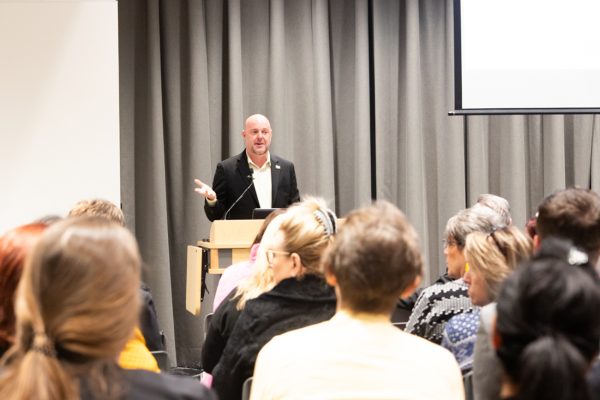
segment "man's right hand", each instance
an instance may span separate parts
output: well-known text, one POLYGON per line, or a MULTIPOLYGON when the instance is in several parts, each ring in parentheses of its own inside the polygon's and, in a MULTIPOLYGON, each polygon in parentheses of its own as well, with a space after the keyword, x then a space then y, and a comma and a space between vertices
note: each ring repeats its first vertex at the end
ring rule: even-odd
POLYGON ((212 189, 212 188, 198 179, 195 179, 195 184, 199 187, 195 188, 195 192, 199 193, 201 195, 207 200, 211 202, 216 201, 217 197, 215 192, 212 189))

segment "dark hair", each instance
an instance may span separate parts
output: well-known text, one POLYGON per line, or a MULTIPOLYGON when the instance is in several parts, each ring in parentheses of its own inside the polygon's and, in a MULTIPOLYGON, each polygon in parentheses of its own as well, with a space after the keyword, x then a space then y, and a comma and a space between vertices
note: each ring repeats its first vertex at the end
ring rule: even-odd
POLYGON ((47 225, 42 223, 34 223, 15 228, 5 233, 0 239, 0 355, 6 351, 14 341, 15 329, 15 320, 14 303, 16 289, 20 280, 27 255, 47 227, 47 225))
POLYGON ((323 260, 325 271, 334 275, 340 290, 343 304, 354 311, 371 312, 391 312, 401 293, 422 273, 423 263, 416 233, 402 212, 388 202, 380 201, 369 207, 356 210, 348 214, 332 245, 328 250, 323 260))
POLYGON ((539 206, 536 227, 537 233, 542 240, 550 236, 557 236, 571 240, 573 244, 584 249, 593 258, 597 257, 597 253, 600 248, 600 196, 593 191, 581 188, 574 187, 556 192, 545 198, 539 206))
POLYGON ((507 375, 518 389, 517 399, 588 399, 589 395, 585 378, 587 369, 600 348, 600 288, 586 254, 570 246, 568 242, 552 239, 543 244, 538 254, 506 280, 498 299, 496 329, 500 343, 496 350, 507 375))

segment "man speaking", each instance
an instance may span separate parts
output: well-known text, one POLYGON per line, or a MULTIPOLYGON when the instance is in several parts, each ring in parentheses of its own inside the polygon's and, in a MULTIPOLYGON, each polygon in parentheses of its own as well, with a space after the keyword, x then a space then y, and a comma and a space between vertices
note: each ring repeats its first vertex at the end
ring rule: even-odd
POLYGON ((269 120, 264 115, 256 114, 246 118, 244 129, 241 134, 245 144, 245 150, 240 154, 218 163, 214 177, 212 188, 198 179, 194 179, 197 186, 195 190, 205 198, 205 212, 210 222, 219 219, 250 219, 254 208, 284 208, 295 202, 299 201, 299 195, 293 163, 277 156, 270 154, 269 149, 272 136, 272 132, 269 120))

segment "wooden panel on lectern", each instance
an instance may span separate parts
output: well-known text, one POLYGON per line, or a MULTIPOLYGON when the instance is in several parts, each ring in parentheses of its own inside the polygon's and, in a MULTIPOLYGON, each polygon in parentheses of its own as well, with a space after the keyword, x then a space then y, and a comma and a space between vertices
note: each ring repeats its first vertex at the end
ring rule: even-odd
POLYGON ((255 237, 264 221, 265 220, 218 220, 213 222, 210 231, 210 242, 212 243, 237 245, 242 244, 247 244, 251 245, 255 237))
POLYGON ((194 246, 187 246, 187 265, 186 288, 186 310, 195 315, 200 315, 201 307, 201 288, 202 284, 201 280, 202 276, 202 249, 194 246))
POLYGON ((264 220, 220 220, 212 222, 209 242, 199 241, 198 245, 202 247, 210 249, 210 266, 209 273, 214 274, 219 274, 223 272, 226 267, 232 264, 248 260, 253 241, 264 221, 264 220))

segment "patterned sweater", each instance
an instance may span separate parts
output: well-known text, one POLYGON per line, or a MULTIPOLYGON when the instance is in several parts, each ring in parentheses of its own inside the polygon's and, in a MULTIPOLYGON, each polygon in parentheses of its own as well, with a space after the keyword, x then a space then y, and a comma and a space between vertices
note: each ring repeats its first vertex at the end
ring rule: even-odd
POLYGON ((435 343, 440 344, 442 340, 443 333, 446 322, 451 318, 456 315, 471 311, 475 309, 468 295, 468 287, 462 279, 457 280, 441 284, 433 285, 423 290, 419 296, 408 321, 405 331, 422 337, 435 343))

